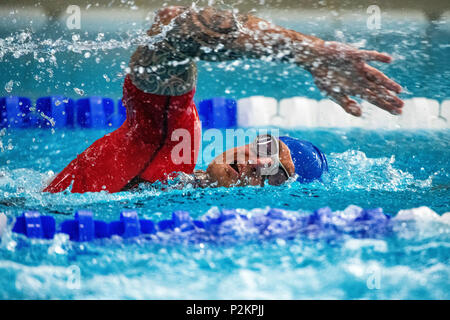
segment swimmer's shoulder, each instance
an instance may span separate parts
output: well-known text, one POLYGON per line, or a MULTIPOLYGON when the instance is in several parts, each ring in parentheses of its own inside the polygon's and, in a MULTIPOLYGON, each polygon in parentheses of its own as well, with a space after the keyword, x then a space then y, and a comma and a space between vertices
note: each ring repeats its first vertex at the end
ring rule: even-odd
POLYGON ((183 95, 195 89, 197 78, 197 66, 193 60, 177 55, 176 51, 167 42, 163 41, 154 46, 139 46, 132 56, 129 63, 130 73, 130 79, 137 88, 145 92, 158 95, 175 96, 183 95))
MULTIPOLYGON (((197 67, 193 59, 187 56, 178 50, 171 41, 169 33, 164 34, 162 27, 168 25, 177 15, 188 9, 184 7, 172 7, 164 9, 164 8, 157 11, 155 19, 147 33, 149 37, 148 44, 138 46, 137 50, 133 54, 129 63, 130 77, 134 85, 139 89, 147 93, 170 96, 178 96, 183 95, 195 89, 197 78, 197 67)), ((177 29, 173 25, 171 29, 177 29)))

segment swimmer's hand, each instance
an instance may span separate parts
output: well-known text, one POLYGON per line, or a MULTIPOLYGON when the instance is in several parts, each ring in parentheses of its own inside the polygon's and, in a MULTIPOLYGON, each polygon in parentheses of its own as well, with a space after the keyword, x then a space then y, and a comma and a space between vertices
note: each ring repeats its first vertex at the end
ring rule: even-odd
POLYGON ((355 116, 360 116, 362 112, 360 107, 355 100, 351 99, 350 96, 357 96, 393 114, 401 114, 404 102, 395 95, 401 92, 401 86, 377 69, 367 64, 370 61, 377 61, 386 63, 390 63, 392 59, 389 55, 375 51, 361 50, 348 45, 336 42, 328 42, 324 41, 315 43, 314 54, 306 61, 302 61, 301 65, 311 72, 319 89, 323 91, 327 94, 347 112, 355 116))

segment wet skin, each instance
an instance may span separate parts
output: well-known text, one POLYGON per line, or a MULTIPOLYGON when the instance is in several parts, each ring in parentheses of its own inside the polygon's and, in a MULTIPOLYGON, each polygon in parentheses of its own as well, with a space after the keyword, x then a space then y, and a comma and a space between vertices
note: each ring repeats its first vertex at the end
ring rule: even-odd
MULTIPOLYGON (((267 176, 263 176, 261 170, 266 166, 270 166, 274 165, 272 158, 257 157, 249 145, 233 148, 226 151, 214 159, 207 168, 206 172, 210 183, 219 187, 242 186, 250 185, 255 186, 263 186, 266 180, 270 185, 279 185, 288 180, 281 167, 275 175, 267 176)), ((281 140, 279 143, 280 148, 279 157, 280 161, 288 172, 289 176, 293 176, 295 172, 295 168, 290 153, 289 149, 281 140)))

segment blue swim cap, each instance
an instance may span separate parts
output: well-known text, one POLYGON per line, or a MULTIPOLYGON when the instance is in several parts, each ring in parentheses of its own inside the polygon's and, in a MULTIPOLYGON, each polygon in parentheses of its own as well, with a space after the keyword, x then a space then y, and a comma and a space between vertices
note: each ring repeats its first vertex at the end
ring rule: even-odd
POLYGON ((297 181, 304 183, 314 181, 312 180, 320 179, 324 172, 328 171, 328 164, 325 155, 315 146, 311 142, 285 136, 283 136, 278 139, 286 144, 290 151, 295 168, 295 172, 298 176, 297 181))

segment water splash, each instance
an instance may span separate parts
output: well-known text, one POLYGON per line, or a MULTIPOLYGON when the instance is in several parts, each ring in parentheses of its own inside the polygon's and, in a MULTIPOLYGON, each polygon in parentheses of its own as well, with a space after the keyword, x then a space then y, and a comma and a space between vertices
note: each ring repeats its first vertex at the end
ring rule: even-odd
POLYGON ((150 38, 142 28, 137 30, 132 30, 127 32, 127 36, 119 40, 115 39, 103 40, 103 37, 99 37, 95 40, 82 40, 78 37, 72 38, 72 40, 42 38, 38 35, 29 32, 20 32, 14 33, 5 38, 0 38, 0 62, 10 54, 17 59, 25 55, 32 54, 35 59, 41 63, 46 60, 56 64, 56 59, 55 54, 62 52, 71 52, 85 55, 86 52, 102 52, 119 48, 126 49, 139 45, 149 45, 161 40, 160 37, 150 38))
POLYGON ((372 158, 368 158, 364 152, 356 150, 349 150, 342 153, 334 153, 330 155, 329 163, 331 171, 328 183, 336 188, 347 190, 374 190, 397 191, 405 190, 411 188, 423 189, 431 187, 434 175, 430 175, 427 179, 423 180, 416 179, 411 173, 402 170, 395 167, 396 160, 394 154, 390 157, 372 158))

